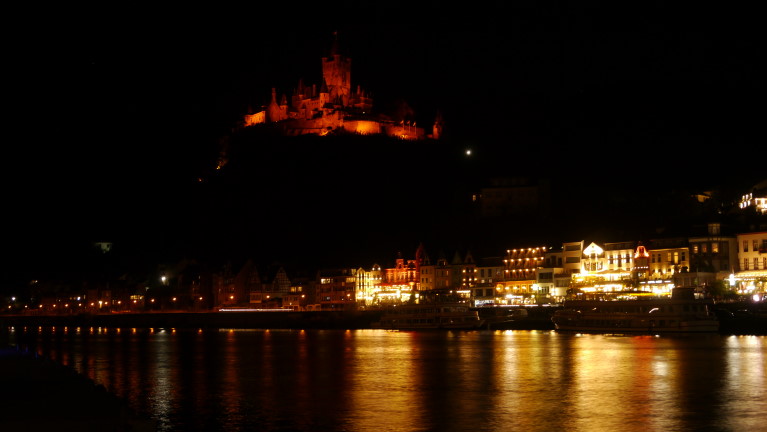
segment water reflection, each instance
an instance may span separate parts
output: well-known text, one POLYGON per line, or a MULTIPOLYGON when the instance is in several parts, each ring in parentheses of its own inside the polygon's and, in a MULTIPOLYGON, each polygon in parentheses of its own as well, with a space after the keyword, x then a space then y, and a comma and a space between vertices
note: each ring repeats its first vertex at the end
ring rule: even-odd
POLYGON ((709 335, 671 337, 637 336, 577 335, 543 331, 399 332, 379 330, 221 330, 24 328, 13 330, 13 342, 79 370, 124 398, 137 411, 155 419, 161 430, 233 431, 238 430, 419 431, 578 431, 759 430, 767 404, 765 399, 767 338, 759 336, 744 337, 709 335))
POLYGON ((719 391, 721 402, 721 411, 715 416, 722 430, 748 430, 755 431, 765 427, 764 418, 765 413, 764 406, 767 395, 764 391, 767 387, 767 358, 765 351, 765 341, 763 337, 747 336, 731 336, 726 339, 725 346, 729 349, 725 350, 724 365, 722 372, 721 380, 715 388, 719 391), (730 394, 738 394, 739 398, 730 398, 730 394), (754 409, 761 406, 761 410, 754 409))
POLYGON ((420 355, 419 334, 415 332, 396 332, 362 331, 349 334, 355 339, 350 347, 353 361, 349 362, 349 402, 348 430, 373 430, 377 425, 385 430, 425 430, 420 406, 422 402, 421 394, 425 389, 419 380, 423 373, 417 361, 420 355))

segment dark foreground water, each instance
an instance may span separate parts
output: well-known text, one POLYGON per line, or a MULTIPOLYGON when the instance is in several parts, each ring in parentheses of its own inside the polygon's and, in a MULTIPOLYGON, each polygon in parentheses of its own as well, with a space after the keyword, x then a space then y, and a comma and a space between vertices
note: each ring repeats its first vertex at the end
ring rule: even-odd
POLYGON ((618 431, 765 431, 767 424, 767 336, 708 335, 676 336, 631 336, 562 334, 551 331, 439 331, 399 332, 380 330, 185 330, 38 327, 2 329, 12 343, 72 367, 126 399, 135 411, 155 420, 159 431, 618 431))

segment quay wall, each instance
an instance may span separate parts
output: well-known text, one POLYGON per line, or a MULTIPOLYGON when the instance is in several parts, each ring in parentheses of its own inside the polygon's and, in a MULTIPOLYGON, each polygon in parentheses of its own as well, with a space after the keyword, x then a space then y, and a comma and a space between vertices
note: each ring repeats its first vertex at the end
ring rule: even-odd
MULTIPOLYGON (((54 315, 10 314, 0 315, 0 327, 51 326, 125 328, 174 328, 203 329, 208 328, 259 329, 369 329, 381 318, 382 310, 364 310, 362 311, 301 311, 193 312, 166 312, 54 315)), ((738 335, 767 335, 767 301, 757 306, 753 304, 735 303, 718 305, 713 309, 720 321, 720 333, 738 335)), ((545 308, 529 308, 529 317, 504 321, 495 321, 489 318, 485 328, 493 330, 554 330, 553 324, 550 319, 552 313, 559 308, 547 307, 545 308)))
POLYGON ((172 312, 91 314, 69 315, 8 315, 0 316, 0 326, 51 326, 129 328, 228 328, 261 329, 275 328, 288 329, 309 329, 313 328, 330 329, 356 329, 371 328, 371 323, 379 319, 381 311, 280 311, 278 312, 172 312))

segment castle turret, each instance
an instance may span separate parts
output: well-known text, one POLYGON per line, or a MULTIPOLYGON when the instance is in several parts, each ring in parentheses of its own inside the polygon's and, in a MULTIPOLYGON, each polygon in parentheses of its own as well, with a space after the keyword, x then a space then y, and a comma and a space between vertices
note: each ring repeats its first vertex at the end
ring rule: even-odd
POLYGON ((320 89, 319 96, 319 106, 322 110, 330 100, 329 95, 329 91, 326 81, 325 83, 324 79, 320 89))
POLYGON ((442 134, 443 126, 443 121, 441 113, 439 111, 435 117, 435 121, 433 125, 432 138, 436 140, 440 139, 440 138, 442 134))
POLYGON ((276 89, 272 87, 272 95, 270 103, 267 108, 266 112, 267 122, 275 122, 283 120, 286 118, 286 108, 283 104, 282 108, 277 101, 276 89))

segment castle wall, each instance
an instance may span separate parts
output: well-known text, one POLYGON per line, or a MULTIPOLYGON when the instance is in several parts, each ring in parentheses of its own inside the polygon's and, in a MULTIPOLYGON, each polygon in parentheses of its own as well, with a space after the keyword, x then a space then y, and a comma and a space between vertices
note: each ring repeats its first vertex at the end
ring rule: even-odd
POLYGON ((384 128, 384 133, 389 136, 396 137, 403 139, 410 140, 420 140, 425 138, 425 132, 423 128, 414 126, 406 125, 385 125, 384 128))
POLYGON ((310 119, 292 119, 284 125, 287 134, 290 135, 315 134, 324 135, 334 130, 338 127, 343 126, 343 120, 339 113, 329 115, 310 119))
MULTIPOLYGON (((280 122, 282 128, 287 135, 293 136, 307 134, 314 134, 325 135, 339 128, 349 133, 364 135, 382 134, 407 140, 421 140, 427 137, 423 128, 409 125, 392 125, 373 120, 345 120, 342 112, 338 111, 315 118, 304 118, 304 112, 292 113, 290 118, 280 122)), ((266 110, 245 116, 244 123, 245 127, 272 122, 267 116, 266 110)), ((286 116, 286 107, 280 106, 278 115, 286 116)))
POLYGON ((244 116, 244 127, 253 126, 253 125, 262 124, 266 122, 266 111, 261 111, 253 114, 249 114, 244 116))
POLYGON ((325 102, 325 98, 320 97, 311 99, 309 98, 305 99, 301 99, 295 102, 292 108, 295 111, 291 114, 291 118, 311 119, 315 113, 321 110, 325 102))
POLYGON ((343 124, 343 127, 347 132, 360 134, 363 135, 378 134, 382 133, 381 124, 375 121, 361 120, 353 120, 349 121, 345 121, 343 124))

